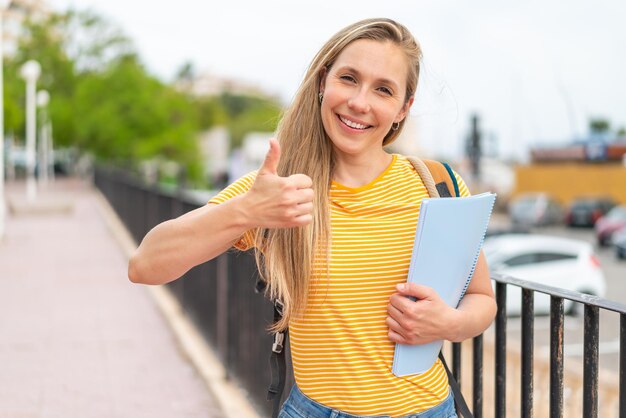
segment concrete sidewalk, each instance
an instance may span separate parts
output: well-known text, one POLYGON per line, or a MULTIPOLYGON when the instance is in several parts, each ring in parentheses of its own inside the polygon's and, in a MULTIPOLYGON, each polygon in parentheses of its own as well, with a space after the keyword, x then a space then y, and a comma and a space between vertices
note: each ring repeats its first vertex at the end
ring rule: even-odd
MULTIPOLYGON (((131 284, 127 278, 127 258, 103 219, 103 210, 97 194, 89 185, 77 180, 61 180, 40 192, 39 201, 61 200, 71 205, 71 211, 39 210, 7 214, 5 238, 0 244, 0 418, 61 417, 151 417, 225 417, 218 401, 180 350, 178 343, 145 287, 131 284)), ((7 198, 15 202, 22 201, 25 191, 23 184, 7 184, 7 198)))

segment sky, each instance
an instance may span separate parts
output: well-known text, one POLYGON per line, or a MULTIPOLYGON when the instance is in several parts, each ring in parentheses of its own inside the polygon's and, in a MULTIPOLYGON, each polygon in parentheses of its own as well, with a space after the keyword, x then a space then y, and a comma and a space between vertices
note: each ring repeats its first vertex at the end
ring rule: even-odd
POLYGON ((508 0, 451 1, 447 0, 328 0, 206 1, 179 0, 175 2, 126 0, 48 0, 53 9, 64 10, 70 7, 94 10, 118 25, 133 41, 148 70, 165 81, 171 81, 184 62, 192 62, 196 70, 253 83, 270 93, 278 95, 285 105, 290 102, 312 57, 327 39, 343 27, 363 18, 386 17, 394 19, 408 27, 418 40, 423 50, 423 67, 411 117, 415 121, 417 141, 436 155, 453 157, 462 153, 472 113, 480 114, 480 126, 489 147, 505 158, 526 159, 528 146, 539 144, 558 144, 586 135, 589 118, 608 118, 613 128, 626 127, 626 27, 623 23, 626 7, 624 0, 564 0, 515 2, 508 0))

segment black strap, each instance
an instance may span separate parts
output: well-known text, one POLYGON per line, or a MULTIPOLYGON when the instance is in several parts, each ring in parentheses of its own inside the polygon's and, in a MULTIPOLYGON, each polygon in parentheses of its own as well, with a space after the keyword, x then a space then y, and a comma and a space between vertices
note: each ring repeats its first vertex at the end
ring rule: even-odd
POLYGON ((460 198, 460 192, 457 180, 452 169, 446 162, 442 163, 448 172, 449 175, 454 187, 455 196, 460 198))
MULTIPOLYGON (((270 356, 271 381, 268 389, 267 400, 273 401, 272 414, 272 418, 277 418, 281 405, 281 400, 286 381, 286 363, 285 348, 288 337, 288 330, 274 332, 274 342, 272 348, 272 352, 270 356)), ((278 322, 282 317, 283 304, 279 301, 274 301, 274 323, 278 322)))
POLYGON ((473 415, 470 410, 462 394, 460 386, 452 374, 448 367, 442 352, 439 353, 439 358, 443 365, 447 374, 450 387, 453 393, 455 405, 458 414, 460 414, 462 418, 473 418, 473 415))
POLYGON ((450 197, 452 196, 450 192, 446 183, 444 182, 440 182, 435 185, 439 194, 441 198, 446 197, 450 197))
MULTIPOLYGON (((267 287, 267 283, 264 279, 259 276, 258 275, 255 284, 255 293, 260 294, 260 293, 264 293, 267 287)), ((276 320, 276 319, 277 318, 273 319, 276 320)))

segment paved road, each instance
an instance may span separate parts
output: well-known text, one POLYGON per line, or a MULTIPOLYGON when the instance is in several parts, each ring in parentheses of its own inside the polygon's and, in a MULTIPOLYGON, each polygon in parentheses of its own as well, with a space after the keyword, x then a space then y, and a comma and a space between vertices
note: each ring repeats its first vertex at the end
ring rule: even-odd
MULTIPOLYGON (((99 204, 92 189, 79 181, 60 181, 40 195, 40 202, 49 202, 51 207, 59 208, 59 202, 73 205, 72 213, 49 213, 8 215, 5 239, 0 245, 0 418, 63 417, 89 418, 144 417, 156 418, 189 417, 217 418, 223 416, 216 401, 190 364, 180 352, 175 339, 144 287, 130 284, 126 278, 126 259, 101 217, 99 204)), ((16 204, 23 199, 24 187, 8 184, 7 193, 16 204)))

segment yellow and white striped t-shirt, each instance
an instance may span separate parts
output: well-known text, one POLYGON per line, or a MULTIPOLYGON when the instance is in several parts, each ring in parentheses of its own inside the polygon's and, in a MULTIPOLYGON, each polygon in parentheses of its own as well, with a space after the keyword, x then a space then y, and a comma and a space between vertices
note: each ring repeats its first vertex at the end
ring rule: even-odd
MULTIPOLYGON (((395 291, 396 284, 406 282, 421 200, 429 194, 411 164, 404 156, 394 155, 392 163, 384 172, 369 184, 358 188, 351 188, 332 182, 330 194, 331 228, 332 232, 329 277, 326 276, 325 260, 316 260, 309 293, 309 301, 302 317, 293 318, 290 324, 291 352, 296 383, 303 393, 326 406, 359 415, 389 415, 395 417, 423 411, 438 405, 448 396, 448 380, 439 359, 428 372, 417 375, 397 377, 391 372, 395 345, 387 338, 388 328, 385 323, 389 298, 395 291)), ((256 175, 252 173, 235 182, 209 202, 220 203, 248 190, 256 175)), ((246 234, 236 246, 242 250, 251 246, 250 234, 246 234)), ((457 174, 461 196, 468 196, 470 192, 457 174)))

